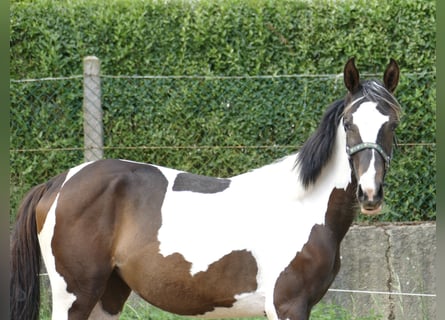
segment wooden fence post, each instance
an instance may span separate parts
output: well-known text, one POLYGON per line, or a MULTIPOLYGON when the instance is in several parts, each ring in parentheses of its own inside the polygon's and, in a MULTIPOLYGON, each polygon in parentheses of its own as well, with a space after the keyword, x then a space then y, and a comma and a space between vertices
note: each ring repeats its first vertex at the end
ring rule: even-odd
POLYGON ((89 161, 98 160, 103 158, 103 113, 101 105, 100 65, 100 60, 94 56, 86 56, 83 61, 83 75, 84 79, 83 84, 83 103, 84 125, 84 157, 85 161, 89 161))

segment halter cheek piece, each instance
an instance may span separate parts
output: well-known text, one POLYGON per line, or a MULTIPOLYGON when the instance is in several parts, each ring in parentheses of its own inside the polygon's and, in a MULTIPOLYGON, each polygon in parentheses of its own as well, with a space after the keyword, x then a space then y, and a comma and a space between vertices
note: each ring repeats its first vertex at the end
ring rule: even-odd
POLYGON ((346 152, 351 160, 352 155, 362 150, 367 149, 373 149, 379 152, 379 153, 383 158, 385 162, 385 171, 388 169, 391 161, 391 156, 387 155, 387 154, 380 145, 375 143, 369 142, 365 142, 356 145, 352 147, 346 146, 346 152))

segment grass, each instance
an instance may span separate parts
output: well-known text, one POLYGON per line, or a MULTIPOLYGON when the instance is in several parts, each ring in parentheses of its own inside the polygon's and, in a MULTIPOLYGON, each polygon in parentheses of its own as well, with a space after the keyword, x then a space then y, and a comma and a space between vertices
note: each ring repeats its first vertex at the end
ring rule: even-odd
MULTIPOLYGON (((137 300, 126 304, 119 320, 183 320, 192 319, 194 318, 183 317, 168 313, 156 308, 141 300, 137 300)), ((362 317, 355 317, 347 310, 340 306, 329 304, 318 303, 312 310, 310 320, 380 320, 384 317, 371 313, 370 315, 362 317)), ((49 295, 43 292, 42 299, 42 306, 40 312, 40 320, 51 320, 51 313, 49 305, 49 295)), ((252 318, 248 320, 264 320, 267 318, 252 318)), ((241 320, 239 319, 231 319, 234 320, 241 320)))
MULTIPOLYGON (((127 304, 126 305, 120 319, 123 320, 179 320, 190 319, 188 318, 182 317, 167 313, 148 305, 140 303, 137 307, 127 304)), ((339 306, 319 303, 312 311, 310 320, 379 320, 383 317, 374 314, 364 317, 354 317, 345 309, 339 306)), ((250 318, 250 320, 263 320, 267 318, 250 318)), ((236 320, 240 319, 232 319, 236 320)))

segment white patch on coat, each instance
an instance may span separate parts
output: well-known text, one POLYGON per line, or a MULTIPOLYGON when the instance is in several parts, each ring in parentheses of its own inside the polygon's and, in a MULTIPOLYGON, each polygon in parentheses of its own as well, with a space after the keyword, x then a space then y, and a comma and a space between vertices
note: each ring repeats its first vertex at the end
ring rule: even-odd
MULTIPOLYGON (((353 123, 359 127, 361 138, 363 142, 369 142, 376 143, 379 131, 385 122, 389 122, 389 116, 382 114, 377 108, 377 103, 369 101, 361 104, 359 108, 353 113, 353 123)), ((375 158, 376 150, 372 150, 372 156, 367 170, 359 178, 358 184, 362 186, 362 190, 376 190, 375 179, 376 172, 375 167, 375 158)))
POLYGON ((263 316, 265 300, 264 295, 261 295, 255 292, 256 293, 244 293, 239 295, 235 295, 236 302, 234 304, 231 308, 217 307, 212 311, 208 312, 203 315, 197 315, 193 317, 199 318, 218 319, 233 318, 234 315, 239 318, 246 318, 250 317, 263 316))
POLYGON ((48 212, 44 223, 38 237, 43 259, 49 276, 52 294, 52 320, 61 320, 68 319, 68 311, 76 299, 75 295, 67 291, 67 284, 63 277, 56 271, 55 260, 51 244, 54 234, 56 223, 56 210, 59 196, 64 184, 73 176, 91 162, 80 165, 74 168, 70 169, 57 195, 48 212))
POLYGON ((218 308, 204 316, 221 316, 238 317, 246 314, 262 316, 265 310, 270 319, 278 319, 273 303, 273 293, 276 280, 307 241, 313 226, 317 224, 323 225, 329 197, 334 188, 345 189, 350 181, 350 171, 348 159, 345 150, 345 134, 343 130, 337 130, 336 145, 331 160, 323 170, 322 174, 314 186, 305 191, 298 177, 298 168, 294 167, 297 154, 288 156, 279 161, 252 171, 231 178, 230 187, 219 193, 207 194, 185 191, 175 192, 172 188, 175 178, 180 171, 158 167, 170 182, 162 208, 162 225, 159 231, 160 253, 165 257, 177 252, 192 264, 190 271, 191 275, 207 270, 210 265, 235 250, 247 250, 255 257, 258 267, 257 281, 258 287, 256 291, 235 296, 237 301, 232 309, 218 308))

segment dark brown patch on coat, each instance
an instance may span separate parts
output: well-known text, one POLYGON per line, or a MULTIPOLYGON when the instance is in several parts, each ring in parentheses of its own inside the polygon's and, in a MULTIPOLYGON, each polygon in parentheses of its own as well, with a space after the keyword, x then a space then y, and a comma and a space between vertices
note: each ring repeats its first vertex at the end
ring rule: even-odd
POLYGON ((124 269, 124 276, 135 291, 150 303, 164 310, 182 315, 200 315, 212 311, 217 307, 231 308, 235 300, 235 295, 256 290, 257 286, 256 278, 258 270, 256 261, 250 252, 244 250, 240 251, 233 251, 210 265, 206 271, 200 272, 192 276, 190 273, 191 263, 185 260, 181 254, 177 253, 164 257, 159 254, 153 254, 153 250, 149 249, 139 253, 143 255, 138 259, 132 259, 128 266, 133 272, 128 275, 124 269))
POLYGON ((314 225, 307 242, 300 251, 278 278, 274 290, 274 303, 279 319, 303 320, 308 319, 312 308, 325 294, 340 269, 340 243, 353 221, 355 209, 353 203, 354 203, 356 183, 353 179, 353 183, 349 184, 346 190, 340 189, 334 189, 331 193, 325 218, 325 225, 314 225))
POLYGON ((199 175, 188 173, 179 173, 176 178, 172 190, 175 191, 188 191, 207 194, 217 193, 221 192, 225 190, 230 186, 231 180, 229 179, 216 178, 199 175))
MULTIPOLYGON (((136 236, 135 232, 143 232, 150 241, 156 241, 157 231, 161 224, 161 208, 167 188, 168 182, 160 170, 154 166, 117 160, 102 160, 88 165, 66 182, 60 194, 56 211, 56 224, 52 247, 56 262, 56 270, 67 280, 67 290, 76 296, 76 300, 69 311, 69 315, 74 319, 87 318, 97 301, 101 300, 106 311, 113 315, 121 309, 130 291, 115 260, 125 259, 125 255, 131 256, 135 252, 123 252, 124 257, 116 256, 121 245, 119 241, 122 237, 130 239, 136 236), (126 228, 130 225, 138 225, 138 229, 126 228)), ((148 243, 138 243, 141 248, 148 243)))

